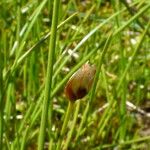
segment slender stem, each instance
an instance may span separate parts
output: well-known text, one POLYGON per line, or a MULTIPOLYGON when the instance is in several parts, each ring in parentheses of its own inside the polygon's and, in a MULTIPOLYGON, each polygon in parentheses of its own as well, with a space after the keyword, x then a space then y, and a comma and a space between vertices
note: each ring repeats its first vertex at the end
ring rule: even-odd
MULTIPOLYGON (((52 107, 51 90, 52 81, 53 71, 54 58, 55 50, 56 40, 57 28, 58 18, 59 4, 59 0, 54 0, 54 7, 53 12, 52 25, 50 41, 49 50, 48 58, 47 75, 45 83, 45 90, 44 101, 43 105, 41 121, 40 130, 38 145, 38 150, 43 150, 45 137, 46 124, 48 116, 48 109, 50 109, 50 118, 49 116, 50 124, 50 128, 51 130, 52 123, 52 107), (49 106, 50 104, 50 108, 49 106)), ((49 131, 51 132, 53 131, 49 131)), ((50 135, 52 135, 51 133, 50 135)))
POLYGON ((56 150, 60 150, 61 148, 61 142, 64 134, 67 128, 68 120, 69 122, 70 115, 72 111, 73 103, 69 101, 69 102, 66 114, 64 120, 60 135, 57 145, 57 146, 56 150))
POLYGON ((73 134, 75 127, 78 116, 80 105, 80 101, 78 101, 75 112, 74 117, 72 122, 70 131, 69 132, 66 140, 65 143, 63 150, 69 149, 68 148, 69 144, 71 140, 71 138, 73 134))
POLYGON ((100 61, 99 61, 96 73, 94 80, 94 81, 91 91, 90 100, 87 104, 84 112, 83 117, 80 124, 78 132, 76 136, 75 140, 78 140, 79 137, 83 126, 85 124, 88 113, 90 106, 91 101, 93 101, 94 96, 96 89, 98 79, 100 70, 101 70, 101 65, 102 67, 103 60, 107 51, 109 45, 112 38, 112 34, 110 34, 108 38, 109 39, 107 39, 102 52, 100 57, 100 61))
POLYGON ((89 110, 90 104, 91 103, 87 102, 86 108, 85 108, 81 122, 79 126, 77 134, 75 138, 75 141, 77 141, 81 133, 81 131, 83 127, 84 123, 85 124, 87 117, 88 112, 89 110))
MULTIPOLYGON (((126 145, 130 145, 134 143, 135 144, 136 143, 143 142, 150 141, 150 136, 145 136, 147 137, 142 137, 137 139, 126 141, 121 143, 117 143, 105 145, 101 146, 102 149, 108 149, 108 148, 118 146, 118 148, 122 148, 121 147, 126 145)), ((112 148, 112 149, 113 149, 114 148, 112 148)))
MULTIPOLYGON (((126 130, 126 94, 127 96, 126 90, 127 92, 126 87, 126 78, 125 78, 123 83, 121 87, 121 92, 122 92, 121 96, 120 111, 120 141, 121 141, 125 140, 126 130)), ((116 37, 117 37, 118 41, 119 41, 118 43, 120 51, 120 61, 119 65, 121 72, 120 70, 120 75, 122 75, 123 70, 124 72, 125 66, 125 52, 122 40, 123 35, 122 32, 119 32, 116 37)), ((118 29, 121 26, 122 22, 123 19, 121 14, 117 16, 116 17, 116 25, 118 29)), ((119 0, 115 1, 113 1, 113 6, 115 11, 119 11, 121 7, 120 8, 121 4, 119 0)))
POLYGON ((4 104, 3 99, 3 95, 2 97, 3 93, 3 77, 2 73, 3 67, 3 63, 2 52, 0 49, 0 146, 2 150, 3 144, 3 123, 4 125, 3 115, 4 111, 3 113, 4 109, 4 105, 3 107, 4 104))

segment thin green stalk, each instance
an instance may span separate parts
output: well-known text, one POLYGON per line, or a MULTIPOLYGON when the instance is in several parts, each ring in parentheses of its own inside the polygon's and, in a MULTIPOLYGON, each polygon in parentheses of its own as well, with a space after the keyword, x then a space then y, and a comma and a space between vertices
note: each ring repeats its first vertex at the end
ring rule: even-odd
POLYGON ((75 112, 71 126, 71 128, 69 132, 66 140, 64 145, 63 150, 67 150, 69 145, 70 142, 71 144, 71 139, 74 131, 75 129, 76 122, 78 117, 79 110, 81 101, 78 101, 75 112))
MULTIPOLYGON (((125 139, 126 129, 126 94, 127 96, 126 89, 126 79, 125 79, 122 85, 121 90, 122 94, 121 95, 120 113, 120 141, 123 141, 125 139)), ((121 58, 119 66, 121 71, 120 70, 120 75, 121 75, 125 67, 125 63, 124 58, 125 58, 124 53, 125 53, 122 40, 123 40, 123 36, 122 32, 120 32, 115 36, 117 36, 116 40, 120 42, 118 42, 119 47, 118 48, 120 52, 120 58, 121 58)), ((120 27, 123 20, 121 14, 117 16, 116 17, 116 25, 118 29, 120 27)), ((118 0, 117 1, 113 1, 113 6, 115 11, 119 11, 121 7, 120 1, 118 0)))
POLYGON ((27 139, 28 138, 26 138, 28 133, 27 133, 32 126, 32 125, 31 123, 29 128, 28 126, 25 131, 22 130, 24 129, 26 124, 29 122, 28 119, 29 117, 30 119, 30 115, 33 109, 35 104, 33 102, 28 109, 19 127, 18 131, 18 135, 16 139, 14 140, 13 145, 16 145, 18 141, 17 141, 19 137, 19 141, 21 142, 21 149, 24 149, 25 143, 27 139), (23 134, 22 136, 22 132, 25 132, 23 134))
POLYGON ((16 0, 16 11, 17 9, 16 14, 16 24, 17 22, 16 31, 16 40, 13 45, 12 50, 10 52, 10 56, 14 55, 15 51, 17 52, 20 42, 21 37, 20 34, 20 29, 21 23, 20 25, 21 19, 21 0, 16 0))
POLYGON ((99 145, 96 149, 95 147, 94 150, 99 150, 101 146, 102 149, 106 149, 110 148, 114 149, 112 148, 117 146, 117 148, 121 148, 121 147, 126 145, 130 145, 134 143, 134 144, 137 143, 141 142, 150 141, 150 136, 145 136, 147 137, 143 137, 136 139, 130 140, 120 143, 108 144, 100 146, 99 145))
POLYGON ((150 141, 150 136, 145 136, 147 137, 143 137, 131 140, 126 141, 122 143, 119 144, 121 145, 127 145, 140 142, 146 141, 150 141))
POLYGON ((24 117, 21 122, 18 130, 18 132, 20 135, 22 131, 28 121, 28 119, 29 119, 34 107, 35 107, 35 103, 33 101, 26 112, 26 115, 25 113, 24 117))
MULTIPOLYGON (((50 109, 50 114, 49 118, 50 122, 50 130, 52 126, 52 106, 51 91, 52 85, 53 67, 54 62, 55 48, 56 42, 57 28, 58 18, 59 10, 59 6, 60 0, 54 0, 54 5, 52 21, 52 25, 50 41, 49 50, 48 59, 47 74, 45 84, 45 88, 44 99, 42 113, 40 128, 39 138, 38 143, 38 150, 43 150, 44 146, 44 142, 46 133, 45 134, 46 128, 46 124, 48 117, 48 109, 50 109)), ((50 133, 52 132, 51 130, 50 133)), ((52 135, 51 133, 50 135, 52 135)))
POLYGON ((64 120, 60 135, 59 140, 58 138, 57 146, 56 150, 61 150, 61 147, 62 139, 66 131, 68 122, 70 117, 71 111, 72 113, 73 103, 69 101, 69 102, 66 114, 64 120))
POLYGON ((22 139, 21 143, 20 150, 24 150, 25 149, 25 145, 26 141, 29 128, 30 127, 26 127, 25 132, 22 139))
POLYGON ((19 34, 20 32, 20 28, 21 14, 21 0, 17 0, 17 15, 16 13, 17 19, 17 28, 16 35, 17 47, 19 44, 20 38, 19 34))
POLYGON ((117 92, 119 90, 121 86, 128 71, 131 66, 132 65, 135 58, 137 54, 137 53, 141 46, 145 37, 150 25, 150 22, 149 22, 141 37, 139 43, 138 42, 137 46, 134 51, 132 55, 131 59, 127 65, 124 71, 122 76, 121 77, 121 78, 117 86, 117 92))
POLYGON ((5 107, 6 121, 8 125, 10 121, 11 111, 11 110, 13 103, 14 100, 11 100, 15 97, 13 96, 14 94, 13 95, 14 90, 14 86, 11 82, 8 87, 7 92, 6 91, 7 97, 5 107))
POLYGON ((53 139, 49 141, 49 145, 48 150, 53 150, 53 141, 54 143, 53 139))
POLYGON ((88 102, 84 111, 82 119, 80 124, 79 127, 77 134, 75 138, 75 142, 76 142, 81 134, 82 129, 85 122, 86 122, 88 111, 89 111, 90 103, 88 102))
POLYGON ((107 40, 105 44, 100 57, 100 61, 99 61, 96 73, 94 80, 94 81, 91 91, 90 100, 87 104, 84 112, 83 117, 81 121, 77 135, 75 139, 77 140, 79 138, 82 128, 86 121, 87 115, 89 110, 89 106, 94 97, 96 89, 97 83, 99 76, 99 75, 103 61, 109 45, 112 38, 112 34, 111 33, 107 40))
MULTIPOLYGON (((19 140, 21 141, 21 149, 24 149, 25 148, 25 144, 30 140, 26 137, 28 137, 29 132, 32 128, 36 120, 40 115, 41 113, 41 109, 39 109, 34 116, 33 118, 31 115, 30 119, 31 123, 30 121, 30 126, 27 127, 25 131, 23 131, 23 134, 20 138, 19 136, 19 140)), ((31 107, 36 104, 32 103, 34 104, 31 106, 30 107, 25 115, 25 116, 22 123, 21 124, 19 128, 19 133, 20 135, 25 124, 23 123, 27 123, 26 122, 31 110, 34 109, 31 107)), ((14 142, 12 143, 16 143, 14 145, 16 144, 18 139, 16 138, 14 142)))
POLYGON ((101 67, 102 65, 106 54, 109 46, 111 42, 112 38, 112 33, 110 33, 110 34, 106 41, 103 49, 101 54, 99 58, 100 59, 98 63, 96 74, 94 80, 93 86, 91 91, 90 100, 91 102, 94 98, 94 97, 96 90, 97 82, 99 78, 100 70, 101 72, 101 67))
POLYGON ((0 146, 2 150, 3 148, 3 134, 4 120, 3 113, 4 115, 4 107, 3 94, 4 94, 3 91, 3 61, 2 52, 0 48, 0 146))
POLYGON ((106 93, 107 100, 109 101, 109 104, 104 113, 100 119, 98 125, 98 127, 95 133, 92 138, 92 141, 96 140, 96 138, 101 136, 101 134, 103 131, 105 127, 108 123, 108 122, 111 117, 113 113, 113 107, 115 106, 116 102, 114 102, 113 97, 112 99, 109 93, 107 80, 105 70, 103 65, 102 67, 102 76, 104 81, 106 93))

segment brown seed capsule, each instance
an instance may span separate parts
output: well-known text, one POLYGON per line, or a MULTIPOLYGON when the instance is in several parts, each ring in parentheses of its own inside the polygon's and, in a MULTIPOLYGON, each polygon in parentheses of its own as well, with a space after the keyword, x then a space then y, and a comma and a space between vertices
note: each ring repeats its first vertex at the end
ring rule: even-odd
POLYGON ((84 97, 89 91, 93 82, 94 77, 96 70, 94 66, 90 66, 89 64, 84 64, 78 71, 73 74, 67 83, 65 89, 65 94, 67 98, 71 101, 77 101, 75 100, 80 99, 84 97))

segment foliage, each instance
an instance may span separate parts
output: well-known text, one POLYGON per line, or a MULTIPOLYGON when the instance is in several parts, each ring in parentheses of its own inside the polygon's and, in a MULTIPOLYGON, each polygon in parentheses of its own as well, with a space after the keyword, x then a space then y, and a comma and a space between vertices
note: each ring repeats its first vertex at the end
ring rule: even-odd
POLYGON ((150 2, 145 0, 135 0, 131 1, 121 0, 102 1, 64 0, 59 2, 59 0, 49 1, 45 0, 41 1, 34 0, 30 1, 20 0, 15 1, 7 0, 0 0, 0 67, 0 146, 2 150, 44 149, 79 149, 90 149, 94 150, 101 149, 113 149, 117 148, 124 149, 148 149, 150 141, 149 126, 149 119, 150 115, 147 111, 150 107, 150 37, 150 19, 148 14, 150 14, 150 2), (96 67, 96 72, 94 80, 89 92, 85 97, 72 103, 68 101, 64 93, 65 86, 70 77, 86 62, 96 67), (133 103, 133 107, 129 106, 129 101, 133 103))

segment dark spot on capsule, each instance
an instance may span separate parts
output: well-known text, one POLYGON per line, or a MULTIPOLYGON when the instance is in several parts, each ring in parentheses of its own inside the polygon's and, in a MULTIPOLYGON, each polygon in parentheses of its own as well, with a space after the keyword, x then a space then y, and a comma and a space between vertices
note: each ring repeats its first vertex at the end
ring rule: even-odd
POLYGON ((86 88, 81 87, 77 90, 76 97, 78 99, 80 99, 84 97, 87 93, 87 92, 86 88))
POLYGON ((87 90, 85 88, 81 87, 78 89, 76 93, 75 94, 69 86, 65 88, 65 93, 69 100, 73 102, 84 97, 87 93, 87 90))

